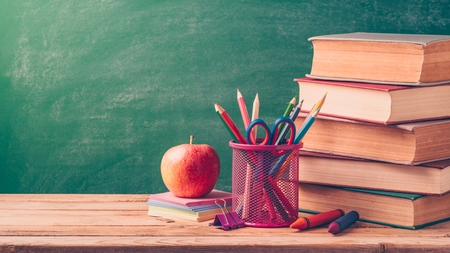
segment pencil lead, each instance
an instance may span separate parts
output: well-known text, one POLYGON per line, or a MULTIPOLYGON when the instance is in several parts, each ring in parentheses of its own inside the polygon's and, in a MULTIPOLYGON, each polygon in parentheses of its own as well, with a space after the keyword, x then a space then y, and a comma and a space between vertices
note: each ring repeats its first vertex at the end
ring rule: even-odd
POLYGON ((321 108, 320 107, 317 111, 316 110, 312 116, 313 117, 317 117, 317 116, 319 113, 321 108))
POLYGON ((225 111, 217 102, 216 105, 216 111, 219 111, 219 113, 223 113, 225 111))
POLYGON ((294 105, 295 105, 296 101, 296 97, 295 97, 289 102, 294 105))
POLYGON ((242 96, 242 95, 239 90, 238 88, 237 91, 237 99, 241 98, 242 96))

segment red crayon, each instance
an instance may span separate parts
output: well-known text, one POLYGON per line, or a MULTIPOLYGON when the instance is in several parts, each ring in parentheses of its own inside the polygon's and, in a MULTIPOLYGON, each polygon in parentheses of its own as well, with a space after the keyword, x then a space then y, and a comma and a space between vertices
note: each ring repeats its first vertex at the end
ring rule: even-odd
POLYGON ((290 228, 293 228, 302 230, 322 225, 328 223, 329 223, 337 219, 345 214, 343 210, 339 209, 335 209, 337 210, 334 210, 318 214, 306 217, 300 218, 296 221, 290 225, 290 228))
POLYGON ((342 231, 354 223, 359 219, 359 214, 355 211, 350 211, 350 212, 334 221, 329 225, 328 230, 329 233, 336 234, 342 231))

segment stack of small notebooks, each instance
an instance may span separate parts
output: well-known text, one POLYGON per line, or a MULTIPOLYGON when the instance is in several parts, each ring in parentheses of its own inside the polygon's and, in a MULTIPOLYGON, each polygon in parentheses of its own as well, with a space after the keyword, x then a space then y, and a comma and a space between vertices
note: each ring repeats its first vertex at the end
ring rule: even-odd
POLYGON ((296 79, 300 87, 300 99, 304 99, 304 113, 295 120, 297 127, 304 121, 308 109, 327 92, 326 100, 317 119, 303 140, 304 144, 299 161, 300 180, 299 207, 308 213, 323 212, 339 208, 347 212, 353 210, 359 212, 361 220, 403 228, 416 229, 450 219, 450 168, 450 36, 359 33, 320 36, 309 38, 315 48, 311 73, 307 78, 296 79))
POLYGON ((169 218, 177 218, 200 222, 207 220, 214 219, 216 214, 222 213, 222 209, 217 204, 224 208, 224 204, 223 200, 225 200, 226 204, 228 210, 232 211, 232 193, 217 190, 213 189, 211 193, 203 197, 197 198, 181 198, 176 196, 170 192, 155 194, 150 195, 147 203, 149 207, 148 216, 157 216, 169 218))

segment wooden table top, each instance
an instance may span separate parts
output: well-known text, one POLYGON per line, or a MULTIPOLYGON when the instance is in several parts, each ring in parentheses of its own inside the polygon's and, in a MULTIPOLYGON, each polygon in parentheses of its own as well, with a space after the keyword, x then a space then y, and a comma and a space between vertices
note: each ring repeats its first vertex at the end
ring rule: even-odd
POLYGON ((147 216, 148 207, 146 203, 149 195, 47 194, 0 194, 0 252, 65 252, 70 251, 93 252, 141 252, 145 251, 160 252, 198 251, 219 252, 293 252, 317 251, 350 252, 395 252, 450 251, 450 221, 417 230, 407 230, 360 222, 355 223, 351 227, 336 235, 329 234, 326 226, 300 231, 288 228, 260 228, 248 227, 227 231, 208 226, 209 221, 199 223, 177 219, 147 216))

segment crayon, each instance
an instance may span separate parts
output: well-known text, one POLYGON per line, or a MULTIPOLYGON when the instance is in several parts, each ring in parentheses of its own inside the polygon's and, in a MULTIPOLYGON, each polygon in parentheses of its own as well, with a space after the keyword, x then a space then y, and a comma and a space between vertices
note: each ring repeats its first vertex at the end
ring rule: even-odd
POLYGON ((354 223, 359 219, 359 215, 356 211, 352 211, 334 221, 329 225, 328 230, 329 233, 336 234, 342 231, 354 223))
POLYGON ((339 218, 345 214, 343 210, 339 209, 335 209, 337 210, 334 210, 309 216, 307 217, 300 218, 289 226, 291 228, 303 230, 314 227, 329 223, 339 218))

